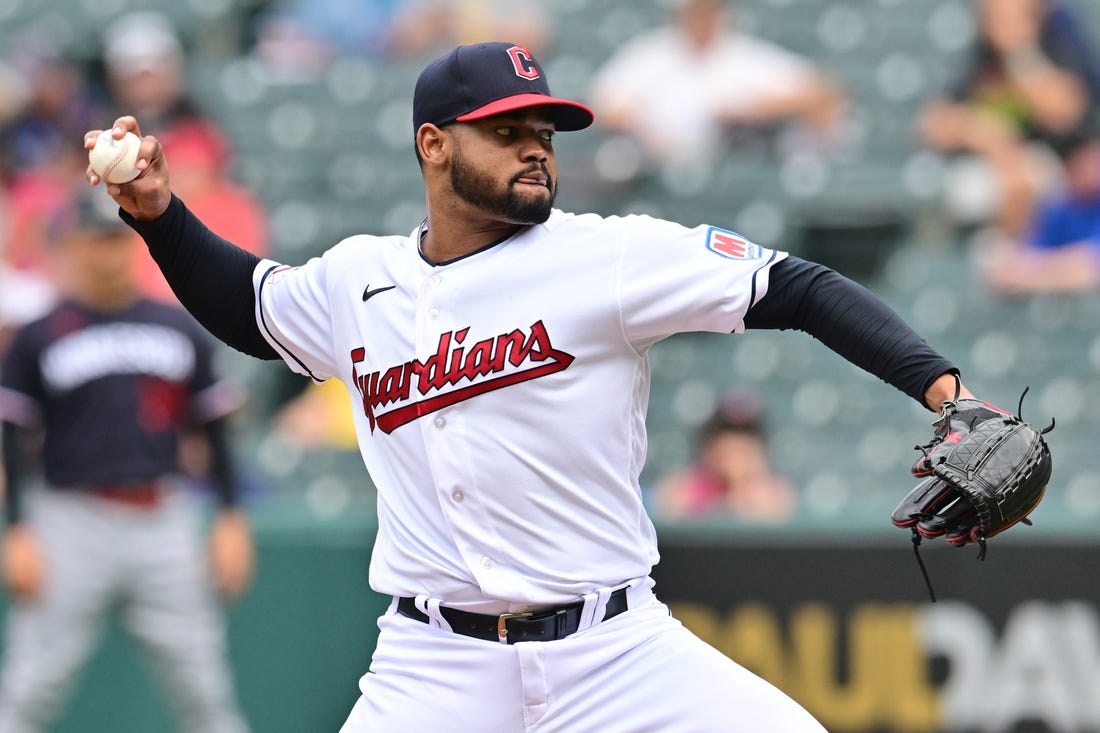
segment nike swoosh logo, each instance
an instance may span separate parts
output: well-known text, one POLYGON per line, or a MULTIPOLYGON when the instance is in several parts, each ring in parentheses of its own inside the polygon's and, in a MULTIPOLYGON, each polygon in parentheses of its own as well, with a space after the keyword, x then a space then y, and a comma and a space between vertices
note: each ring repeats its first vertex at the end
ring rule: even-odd
POLYGON ((378 288, 371 291, 369 283, 364 290, 362 297, 362 301, 366 302, 370 298, 379 293, 394 289, 396 286, 394 285, 378 288))

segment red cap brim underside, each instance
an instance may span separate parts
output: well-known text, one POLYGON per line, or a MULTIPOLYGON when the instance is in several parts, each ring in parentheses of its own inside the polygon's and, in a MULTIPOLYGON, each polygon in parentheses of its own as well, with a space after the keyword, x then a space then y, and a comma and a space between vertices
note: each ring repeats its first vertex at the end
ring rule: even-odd
POLYGON ((554 108, 553 117, 557 131, 571 131, 583 129, 591 125, 594 119, 594 114, 591 109, 580 103, 540 94, 520 94, 497 100, 456 118, 460 122, 472 121, 524 108, 543 106, 554 108))

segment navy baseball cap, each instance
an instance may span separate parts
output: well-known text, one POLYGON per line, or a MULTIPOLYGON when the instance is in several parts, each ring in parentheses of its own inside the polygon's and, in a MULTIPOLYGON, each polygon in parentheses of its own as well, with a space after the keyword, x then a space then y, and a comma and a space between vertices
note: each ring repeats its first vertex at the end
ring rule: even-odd
POLYGON ((91 233, 102 234, 110 234, 126 232, 131 229, 120 217, 118 204, 100 187, 84 186, 75 203, 75 215, 72 223, 75 228, 91 233))
POLYGON ((554 97, 550 93, 545 71, 528 49, 505 41, 460 46, 428 65, 421 73, 415 85, 413 101, 413 123, 414 135, 425 122, 439 125, 476 120, 519 109, 545 105, 551 113, 551 118, 559 132, 579 130, 592 125, 594 113, 583 104, 554 97))

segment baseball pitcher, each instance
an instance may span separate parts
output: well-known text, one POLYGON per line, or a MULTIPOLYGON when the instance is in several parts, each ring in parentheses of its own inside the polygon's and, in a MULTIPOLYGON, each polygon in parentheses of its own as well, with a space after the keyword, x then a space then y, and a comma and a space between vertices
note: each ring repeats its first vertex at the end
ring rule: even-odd
MULTIPOLYGON (((427 217, 402 235, 350 237, 300 266, 259 259, 211 233, 171 191, 167 164, 156 138, 144 137, 137 180, 107 187, 187 308, 222 341, 258 358, 278 360, 313 380, 340 379, 349 387, 363 459, 378 489, 378 530, 369 573, 372 588, 393 598, 345 733, 439 730, 485 733, 821 732, 823 728, 795 702, 689 633, 655 595, 649 571, 659 559, 653 526, 643 509, 638 480, 646 456, 647 352, 663 338, 685 330, 737 334, 756 329, 800 329, 931 409, 971 394, 957 382, 956 369, 868 291, 824 267, 765 247, 719 226, 688 227, 644 216, 607 217, 558 211, 555 135, 589 127, 594 115, 579 103, 551 96, 544 67, 524 48, 506 42, 457 47, 422 70, 413 93, 412 139, 425 184, 427 217)), ((141 133, 134 117, 116 120, 112 134, 141 133)))

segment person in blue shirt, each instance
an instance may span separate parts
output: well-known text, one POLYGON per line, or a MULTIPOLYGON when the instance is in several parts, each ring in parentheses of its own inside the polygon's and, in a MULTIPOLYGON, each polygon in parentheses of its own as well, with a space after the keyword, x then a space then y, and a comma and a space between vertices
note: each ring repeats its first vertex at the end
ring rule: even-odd
POLYGON ((1060 0, 973 0, 977 32, 971 52, 955 82, 922 110, 918 126, 925 145, 949 155, 950 164, 945 201, 953 217, 961 224, 990 224, 1009 237, 1021 237, 1058 168, 1050 153, 1057 139, 1089 119, 1100 103, 1100 63, 1088 24, 1060 0), (975 184, 989 188, 986 196, 974 196, 975 184))
POLYGON ((1064 165, 1064 183, 1040 204, 1031 220, 1027 231, 1016 245, 998 248, 983 263, 984 273, 989 283, 997 290, 1008 293, 1079 292, 1091 290, 1100 285, 1100 127, 1090 123, 1058 139, 1054 147, 1064 165))

